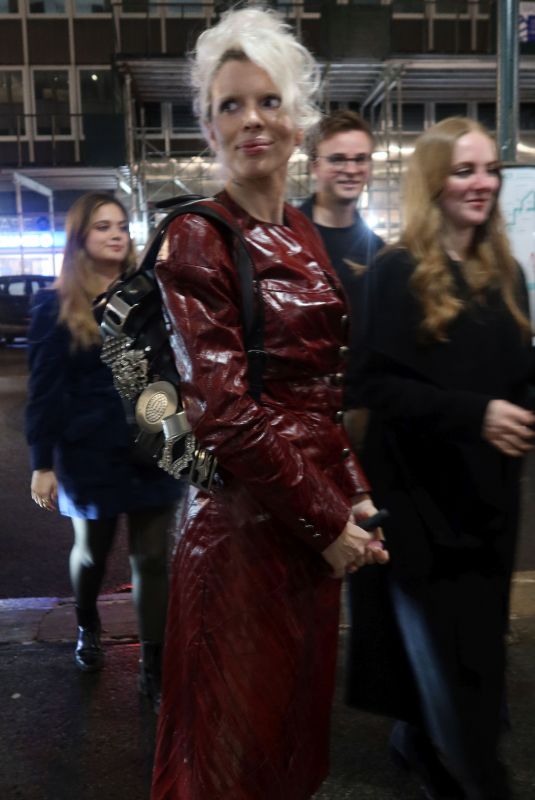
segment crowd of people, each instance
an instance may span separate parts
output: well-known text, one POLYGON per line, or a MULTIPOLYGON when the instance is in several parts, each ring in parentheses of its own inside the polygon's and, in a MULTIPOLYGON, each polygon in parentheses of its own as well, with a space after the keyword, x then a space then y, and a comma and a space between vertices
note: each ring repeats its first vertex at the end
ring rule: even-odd
POLYGON ((199 444, 217 458, 217 472, 210 493, 190 485, 178 526, 167 597, 167 536, 184 483, 129 459, 130 423, 100 353, 101 339, 93 311, 95 300, 136 263, 125 210, 110 194, 86 194, 69 212, 63 267, 54 288, 37 296, 30 335, 30 372, 27 431, 32 461, 31 497, 42 507, 71 517, 75 532, 70 564, 78 626, 75 663, 84 672, 103 667, 97 598, 119 513, 128 515, 133 584, 142 648, 139 688, 160 711, 151 800, 309 800, 328 773, 329 722, 334 683, 341 580, 348 575, 351 627, 346 669, 348 704, 393 718, 390 752, 398 763, 416 772, 426 798, 438 800, 509 800, 510 782, 499 752, 500 733, 509 722, 505 681, 505 646, 509 592, 517 535, 521 457, 532 448, 535 416, 530 407, 533 355, 526 285, 509 247, 499 208, 500 172, 495 143, 484 128, 467 118, 448 118, 419 136, 406 175, 400 240, 387 245, 366 226, 355 205, 371 179, 374 136, 365 120, 347 109, 321 118, 318 108, 319 67, 275 12, 254 8, 231 10, 198 37, 191 63, 195 106, 202 130, 223 171, 224 189, 207 203, 242 233, 255 273, 264 352, 260 385, 251 390, 250 362, 243 330, 241 287, 229 239, 214 221, 189 212, 171 221, 156 269, 187 416, 199 444), (299 209, 285 202, 287 165, 296 147, 306 145, 317 191, 299 209), (365 528, 380 507, 390 512, 384 527, 365 528))

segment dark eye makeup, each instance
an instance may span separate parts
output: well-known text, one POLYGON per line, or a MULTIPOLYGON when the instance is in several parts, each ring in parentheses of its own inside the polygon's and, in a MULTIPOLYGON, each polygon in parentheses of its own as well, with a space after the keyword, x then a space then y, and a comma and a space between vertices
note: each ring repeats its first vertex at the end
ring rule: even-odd
POLYGON ((219 104, 218 109, 219 113, 230 113, 236 110, 238 106, 237 102, 233 97, 223 99, 219 104))
POLYGON ((269 94, 263 98, 262 105, 268 108, 279 108, 282 102, 282 98, 276 94, 269 94))

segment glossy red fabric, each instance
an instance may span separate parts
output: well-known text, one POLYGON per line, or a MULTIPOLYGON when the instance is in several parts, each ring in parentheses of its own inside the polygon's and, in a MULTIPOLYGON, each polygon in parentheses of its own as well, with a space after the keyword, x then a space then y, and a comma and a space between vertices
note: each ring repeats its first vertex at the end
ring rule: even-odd
POLYGON ((320 552, 341 533, 350 512, 351 498, 369 487, 351 454, 337 414, 341 402, 339 382, 346 330, 344 297, 313 226, 295 209, 286 206, 284 225, 270 225, 253 219, 223 194, 220 198, 244 233, 261 280, 265 309, 265 344, 268 355, 261 405, 247 393, 247 364, 240 323, 240 292, 236 271, 220 233, 212 223, 189 214, 177 220, 170 229, 167 256, 156 269, 174 330, 173 343, 188 417, 200 442, 217 454, 223 480, 210 497, 191 492, 174 559, 165 656, 163 700, 159 723, 152 800, 306 800, 314 793, 327 773, 330 704, 333 690, 339 603, 339 583, 330 578, 320 552))

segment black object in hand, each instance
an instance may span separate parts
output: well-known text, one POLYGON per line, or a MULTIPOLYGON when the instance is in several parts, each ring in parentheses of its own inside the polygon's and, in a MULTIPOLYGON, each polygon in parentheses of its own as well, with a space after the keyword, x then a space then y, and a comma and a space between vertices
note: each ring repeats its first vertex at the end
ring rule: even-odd
POLYGON ((361 528, 366 531, 370 531, 374 530, 382 525, 385 520, 390 516, 389 512, 386 509, 382 509, 377 512, 371 516, 365 519, 361 520, 357 520, 356 524, 361 528))

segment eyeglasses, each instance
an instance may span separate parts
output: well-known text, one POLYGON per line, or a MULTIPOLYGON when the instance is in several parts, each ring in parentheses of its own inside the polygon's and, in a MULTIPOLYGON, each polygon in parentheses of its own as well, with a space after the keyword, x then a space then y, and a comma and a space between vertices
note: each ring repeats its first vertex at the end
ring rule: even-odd
POLYGON ((356 165, 362 165, 370 162, 373 157, 369 154, 362 153, 352 157, 347 157, 341 154, 333 154, 326 156, 317 156, 317 158, 326 160, 329 165, 338 170, 344 169, 348 164, 352 162, 356 165))

